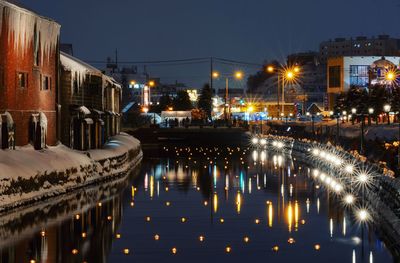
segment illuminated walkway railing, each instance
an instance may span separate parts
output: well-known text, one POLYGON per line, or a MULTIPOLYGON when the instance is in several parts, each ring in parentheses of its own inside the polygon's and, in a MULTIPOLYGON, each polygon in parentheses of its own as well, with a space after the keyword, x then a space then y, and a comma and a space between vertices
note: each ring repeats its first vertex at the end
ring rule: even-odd
POLYGON ((311 177, 321 185, 341 199, 344 205, 352 209, 354 213, 355 218, 361 222, 365 222, 373 220, 383 229, 386 234, 388 239, 391 239, 393 245, 400 246, 400 180, 394 178, 384 169, 368 162, 366 159, 359 156, 354 156, 348 152, 335 146, 306 140, 298 140, 288 137, 270 136, 254 137, 251 140, 252 146, 261 150, 276 151, 291 154, 295 156, 312 167, 318 168, 311 171, 311 177))

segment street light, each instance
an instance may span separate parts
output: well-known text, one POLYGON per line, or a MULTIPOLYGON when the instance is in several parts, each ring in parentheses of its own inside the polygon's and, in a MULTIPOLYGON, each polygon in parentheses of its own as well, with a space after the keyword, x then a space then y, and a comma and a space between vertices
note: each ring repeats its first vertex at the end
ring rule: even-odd
POLYGON ((271 74, 277 71, 278 76, 277 95, 277 101, 278 113, 277 111, 278 120, 281 115, 280 113, 282 112, 284 113, 285 94, 284 93, 285 87, 285 83, 288 82, 295 82, 296 78, 299 74, 300 70, 300 66, 282 66, 278 68, 278 71, 273 65, 269 65, 268 67, 267 65, 266 71, 271 74), (280 89, 280 85, 282 85, 282 99, 281 97, 282 105, 282 110, 279 105, 280 101, 279 94, 280 89))
POLYGON ((368 111, 368 125, 371 126, 371 116, 374 112, 374 109, 373 108, 369 108, 368 111))
POLYGON ((352 123, 354 126, 355 119, 355 115, 357 111, 357 109, 356 108, 352 108, 351 110, 352 114, 352 123))
MULTIPOLYGON (((228 74, 224 74, 225 78, 225 97, 224 116, 226 122, 228 118, 227 113, 227 107, 231 108, 230 107, 229 94, 229 77, 232 77, 236 79, 236 80, 240 80, 244 77, 244 73, 241 71, 237 71, 232 74, 234 75, 228 74)), ((214 71, 212 74, 212 77, 215 78, 219 78, 221 75, 218 71, 214 71)))
POLYGON ((389 112, 390 114, 391 106, 389 104, 385 104, 383 108, 384 110, 387 114, 387 120, 388 118, 387 122, 389 126, 390 124, 390 117, 389 112))

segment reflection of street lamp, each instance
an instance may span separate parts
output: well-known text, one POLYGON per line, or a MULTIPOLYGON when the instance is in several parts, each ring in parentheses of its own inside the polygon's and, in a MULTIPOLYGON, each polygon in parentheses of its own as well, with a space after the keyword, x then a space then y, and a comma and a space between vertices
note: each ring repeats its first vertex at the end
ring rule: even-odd
POLYGON ((388 121, 387 122, 389 126, 390 123, 390 117, 389 112, 390 114, 391 106, 389 104, 385 104, 383 108, 384 110, 387 114, 388 121))

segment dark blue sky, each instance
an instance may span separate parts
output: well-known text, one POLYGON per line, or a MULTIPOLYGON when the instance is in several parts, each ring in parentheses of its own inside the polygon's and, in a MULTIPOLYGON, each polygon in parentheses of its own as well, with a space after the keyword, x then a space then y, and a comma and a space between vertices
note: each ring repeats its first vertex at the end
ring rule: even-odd
MULTIPOLYGON (((317 50, 320 41, 340 36, 375 35, 385 33, 400 38, 399 24, 400 0, 282 0, 277 1, 259 0, 101 0, 19 0, 20 2, 41 14, 56 19, 62 26, 62 41, 73 43, 75 55, 85 60, 104 60, 108 56, 113 56, 115 48, 118 48, 121 60, 159 60, 214 56, 260 63, 266 59, 283 59, 288 53, 309 50, 317 50)), ((158 67, 155 71, 164 77, 179 78, 195 74, 198 78, 206 72, 200 74, 197 70, 181 69, 179 74, 158 67)))

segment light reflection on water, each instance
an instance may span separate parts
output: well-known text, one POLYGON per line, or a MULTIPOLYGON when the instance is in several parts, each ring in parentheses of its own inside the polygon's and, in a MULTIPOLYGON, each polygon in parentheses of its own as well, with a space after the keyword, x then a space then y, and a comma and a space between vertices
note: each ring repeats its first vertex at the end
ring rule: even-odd
POLYGON ((96 200, 93 207, 72 212, 67 220, 55 220, 52 226, 37 220, 26 228, 34 228, 33 232, 11 246, 3 246, 1 262, 27 262, 30 258, 39 262, 154 262, 158 261, 169 262, 253 262, 261 260, 272 262, 391 262, 391 255, 374 233, 373 226, 362 226, 355 222, 350 213, 346 212, 335 198, 316 186, 310 178, 311 169, 290 158, 265 151, 256 153, 237 148, 228 149, 206 148, 170 148, 164 150, 170 155, 162 158, 146 159, 143 163, 141 173, 119 195, 117 189, 108 201, 96 200))

